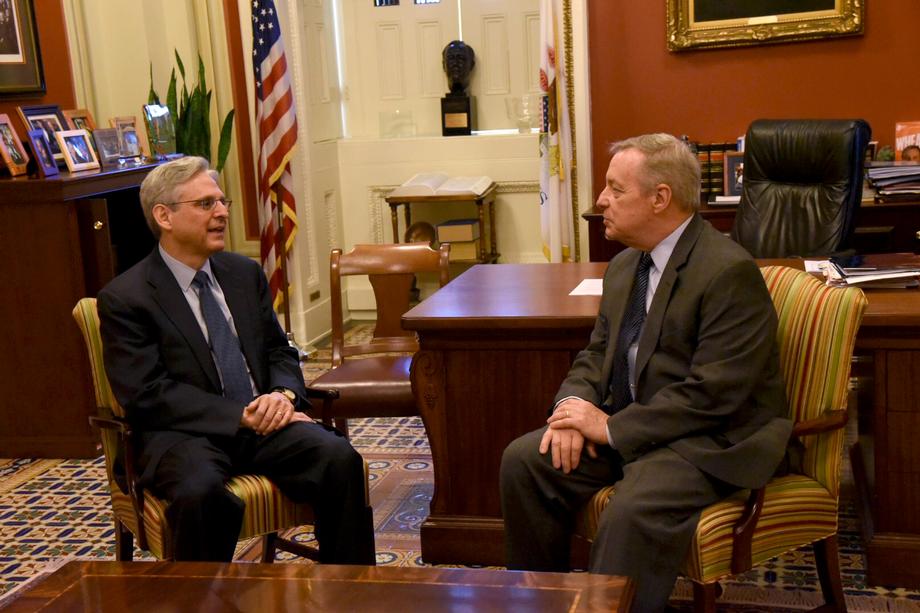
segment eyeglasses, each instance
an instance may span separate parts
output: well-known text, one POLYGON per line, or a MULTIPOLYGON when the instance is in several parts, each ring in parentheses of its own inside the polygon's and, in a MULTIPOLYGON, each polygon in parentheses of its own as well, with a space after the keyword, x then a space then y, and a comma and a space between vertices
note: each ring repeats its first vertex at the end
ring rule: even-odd
POLYGON ((168 203, 163 203, 169 206, 174 206, 182 204, 190 204, 204 211, 211 211, 219 203, 224 205, 228 210, 231 206, 233 200, 222 197, 220 198, 209 198, 183 201, 168 203))

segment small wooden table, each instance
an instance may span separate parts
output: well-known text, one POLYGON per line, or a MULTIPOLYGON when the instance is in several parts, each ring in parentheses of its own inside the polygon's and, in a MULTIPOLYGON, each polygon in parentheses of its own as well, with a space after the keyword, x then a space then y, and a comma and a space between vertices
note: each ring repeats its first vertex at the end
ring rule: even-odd
POLYGON ((621 577, 582 573, 570 574, 458 569, 352 566, 304 564, 229 564, 194 562, 84 562, 72 562, 25 591, 4 610, 11 612, 50 610, 61 612, 150 610, 219 612, 310 611, 488 611, 553 612, 628 611, 633 592, 631 582, 621 577))
POLYGON ((400 205, 404 206, 404 220, 406 230, 411 224, 411 204, 416 203, 430 203, 469 202, 474 203, 477 208, 479 232, 479 257, 475 262, 484 263, 495 263, 500 255, 497 251, 495 205, 496 184, 493 182, 482 195, 477 196, 473 194, 467 195, 458 194, 454 195, 424 196, 394 196, 385 198, 391 209, 391 216, 393 235, 395 244, 401 242, 399 230, 398 209, 400 205), (484 205, 488 205, 489 231, 489 245, 487 251, 485 243, 486 238, 485 227, 485 209, 484 205))

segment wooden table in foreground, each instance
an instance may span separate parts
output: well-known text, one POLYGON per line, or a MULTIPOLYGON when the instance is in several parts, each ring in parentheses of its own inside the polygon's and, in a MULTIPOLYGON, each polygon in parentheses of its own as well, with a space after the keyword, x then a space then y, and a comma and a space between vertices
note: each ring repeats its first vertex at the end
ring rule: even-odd
MULTIPOLYGON (((606 263, 572 264, 504 264, 473 267, 404 315, 403 326, 418 332, 421 346, 411 374, 432 450, 435 488, 429 516, 421 528, 422 557, 426 562, 503 565, 504 557, 498 478, 502 450, 513 438, 544 425, 548 408, 576 353, 586 346, 599 304, 599 297, 567 295, 584 278, 602 278, 606 263)), ((862 495, 869 581, 874 584, 920 587, 920 475, 920 396, 913 383, 920 380, 920 290, 868 290, 869 305, 857 338, 857 351, 872 358, 870 406, 860 407, 860 442, 853 454, 858 489, 862 495)))
POLYGON ((180 562, 72 562, 24 592, 4 610, 12 613, 51 610, 58 612, 154 610, 211 612, 318 611, 468 611, 575 612, 602 611, 628 611, 632 588, 625 578, 604 575, 518 572, 484 570, 353 566, 303 564, 231 564, 180 562))

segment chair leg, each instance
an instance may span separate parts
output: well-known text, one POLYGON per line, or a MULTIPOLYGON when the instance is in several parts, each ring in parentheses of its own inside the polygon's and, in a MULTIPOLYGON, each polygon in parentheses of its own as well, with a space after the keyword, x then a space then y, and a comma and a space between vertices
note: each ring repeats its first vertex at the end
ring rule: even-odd
POLYGON ((117 517, 114 521, 115 526, 116 560, 120 562, 122 561, 129 562, 133 560, 133 535, 130 531, 117 517))
POLYGON ((342 432, 347 439, 349 438, 348 425, 347 419, 343 418, 335 418, 334 420, 335 426, 338 430, 342 432))
POLYGON ((275 553, 278 536, 277 532, 271 532, 263 536, 263 547, 261 561, 263 563, 273 563, 275 558, 275 553))
POLYGON ((708 583, 704 584, 693 581, 694 609, 695 613, 715 613, 716 609, 715 603, 721 590, 718 583, 708 583))
POLYGON ((813 544, 817 572, 827 608, 834 611, 846 612, 845 598, 843 593, 839 562, 837 534, 832 535, 813 544))

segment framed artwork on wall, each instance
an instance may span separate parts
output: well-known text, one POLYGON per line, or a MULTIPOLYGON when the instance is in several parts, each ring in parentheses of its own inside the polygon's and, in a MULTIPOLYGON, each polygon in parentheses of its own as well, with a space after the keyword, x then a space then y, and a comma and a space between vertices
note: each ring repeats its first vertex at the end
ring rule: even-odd
POLYGON ((59 147, 63 153, 68 169, 72 172, 100 168, 99 163, 87 130, 81 129, 79 130, 67 130, 56 132, 55 134, 59 147))
POLYGON ((864 25, 864 0, 798 0, 794 2, 777 0, 750 0, 743 2, 726 2, 722 0, 667 0, 667 43, 669 51, 678 51, 696 48, 728 47, 815 39, 862 34, 864 25))
POLYGON ((33 4, 33 0, 0 0, 0 95, 41 94, 46 92, 33 4))
POLYGON ((42 178, 58 174, 59 171, 52 155, 48 141, 43 130, 37 129, 28 131, 28 140, 38 167, 39 173, 42 178))
POLYGON ((59 165, 64 165, 65 159, 55 137, 55 133, 65 129, 67 124, 58 105, 33 105, 31 106, 19 106, 17 109, 27 130, 40 129, 44 131, 54 158, 59 165))
POLYGON ((26 174, 29 157, 24 148, 23 145, 11 124, 8 115, 4 114, 0 114, 0 155, 10 172, 12 176, 26 174))

